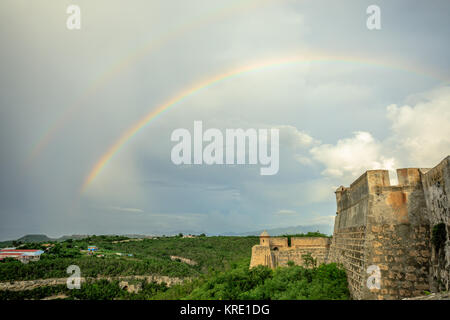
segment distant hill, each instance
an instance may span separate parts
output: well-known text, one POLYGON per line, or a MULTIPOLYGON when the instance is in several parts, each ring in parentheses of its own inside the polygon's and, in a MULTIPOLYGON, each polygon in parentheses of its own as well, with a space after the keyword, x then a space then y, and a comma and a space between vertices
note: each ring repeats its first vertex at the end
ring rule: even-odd
POLYGON ((317 225, 297 226, 277 228, 259 230, 255 231, 246 232, 238 233, 231 232, 220 234, 226 236, 258 236, 265 230, 272 236, 278 236, 288 234, 297 234, 310 232, 314 232, 318 231, 325 234, 330 235, 332 234, 332 228, 330 225, 322 224, 317 225))
MULTIPOLYGON (((5 247, 9 247, 13 246, 13 242, 29 243, 33 242, 34 243, 44 242, 59 241, 64 241, 70 239, 76 240, 80 240, 88 237, 91 235, 80 235, 76 234, 70 235, 64 235, 58 238, 51 238, 44 234, 29 234, 14 240, 10 240, 0 241, 0 248, 5 247)), ((132 238, 142 238, 146 235, 135 234, 126 234, 125 237, 132 238)))
POLYGON ((0 248, 8 247, 12 247, 13 246, 13 242, 30 243, 48 242, 53 241, 64 241, 70 239, 78 240, 81 239, 88 237, 90 235, 65 235, 61 237, 57 238, 51 238, 44 234, 29 234, 15 240, 12 240, 0 241, 0 248))
POLYGON ((89 237, 89 235, 77 235, 73 234, 75 235, 65 235, 59 238, 55 239, 57 241, 64 241, 69 239, 78 240, 79 240, 89 237))
MULTIPOLYGON (((318 225, 296 226, 280 228, 265 229, 240 233, 236 232, 228 232, 220 234, 210 234, 206 232, 195 232, 193 231, 189 232, 183 231, 167 233, 166 235, 170 234, 175 235, 180 233, 187 234, 199 234, 204 233, 210 236, 214 235, 227 236, 258 236, 265 230, 272 236, 277 236, 289 234, 298 234, 318 231, 325 234, 330 235, 332 234, 332 226, 324 224, 316 224, 318 225)), ((0 241, 0 248, 9 247, 13 247, 13 241, 15 241, 24 243, 37 242, 64 241, 70 239, 79 240, 90 236, 88 235, 65 235, 58 238, 51 238, 44 234, 29 234, 15 240, 0 241)), ((140 238, 145 237, 145 235, 139 234, 127 234, 123 236, 131 238, 140 238)))
POLYGON ((19 241, 23 243, 36 242, 42 242, 55 241, 56 239, 49 238, 47 235, 41 234, 28 234, 30 235, 26 235, 16 240, 17 241, 19 241))

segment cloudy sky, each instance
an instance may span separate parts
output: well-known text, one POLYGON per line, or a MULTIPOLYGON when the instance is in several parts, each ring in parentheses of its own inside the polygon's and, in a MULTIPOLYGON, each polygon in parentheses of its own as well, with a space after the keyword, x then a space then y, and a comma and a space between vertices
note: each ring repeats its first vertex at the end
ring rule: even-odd
POLYGON ((191 0, 187 1, 109 0, 1 0, 0 8, 0 239, 16 238, 28 233, 44 233, 50 236, 72 234, 204 232, 209 233, 238 232, 299 225, 326 224, 331 229, 335 214, 334 189, 340 185, 348 185, 367 169, 434 166, 450 152, 450 42, 450 3, 446 1, 409 1, 191 0), (280 167, 277 175, 260 176, 260 165, 212 166, 175 166, 170 159, 172 146, 171 133, 179 127, 192 131, 194 120, 202 120, 204 128, 278 128, 280 132, 280 167), (83 186, 102 157, 148 114, 178 97, 182 98, 125 140, 87 185, 83 186), (381 30, 368 30, 366 7, 375 3, 381 8, 381 30), (66 8, 75 3, 81 8, 81 30, 68 30, 66 8), (226 74, 220 81, 210 81, 226 74))

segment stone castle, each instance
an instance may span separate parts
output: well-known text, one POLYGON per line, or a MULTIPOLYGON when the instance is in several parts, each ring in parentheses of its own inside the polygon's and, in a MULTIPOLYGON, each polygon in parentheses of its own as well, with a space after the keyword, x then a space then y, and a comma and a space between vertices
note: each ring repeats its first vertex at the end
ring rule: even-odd
POLYGON ((271 237, 265 232, 260 235, 260 244, 253 247, 250 267, 265 265, 273 268, 287 265, 289 261, 301 265, 305 264, 306 254, 310 254, 319 263, 337 262, 346 269, 351 296, 355 299, 398 299, 415 296, 423 295, 424 291, 448 291, 450 287, 450 210, 449 206, 450 188, 450 156, 448 156, 432 169, 415 168, 397 169, 398 185, 390 185, 388 170, 368 170, 348 187, 339 187, 336 191, 337 210, 332 238, 315 237, 311 238, 301 237, 295 238, 271 237), (377 287, 368 285, 375 274, 379 280, 377 287))

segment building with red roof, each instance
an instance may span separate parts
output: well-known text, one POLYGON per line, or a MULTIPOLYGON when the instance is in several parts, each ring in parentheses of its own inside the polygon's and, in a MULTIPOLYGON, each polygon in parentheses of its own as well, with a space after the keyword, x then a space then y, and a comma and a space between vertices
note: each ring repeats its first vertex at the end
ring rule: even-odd
POLYGON ((6 258, 14 258, 22 262, 23 263, 27 263, 30 261, 36 261, 40 260, 40 255, 45 252, 41 250, 31 249, 20 249, 10 248, 0 249, 0 261, 6 258))

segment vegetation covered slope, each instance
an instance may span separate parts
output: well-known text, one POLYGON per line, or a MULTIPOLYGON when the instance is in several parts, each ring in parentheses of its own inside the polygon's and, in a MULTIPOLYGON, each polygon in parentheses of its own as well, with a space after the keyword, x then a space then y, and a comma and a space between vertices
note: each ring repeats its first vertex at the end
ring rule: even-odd
MULTIPOLYGON (((143 275, 156 274, 177 277, 186 277, 197 276, 211 270, 222 270, 230 266, 233 262, 250 257, 252 246, 259 242, 258 237, 197 237, 193 238, 171 237, 163 237, 152 239, 143 239, 139 241, 118 236, 93 236, 80 240, 69 240, 62 242, 54 242, 50 248, 42 255, 40 261, 23 264, 17 261, 11 261, 0 263, 0 281, 67 277, 66 268, 71 265, 79 265, 83 277, 135 275, 143 275), (195 265, 187 264, 177 259, 173 260, 170 256, 177 256, 189 259, 195 262, 195 265), (90 245, 98 246, 98 251, 93 255, 88 255, 86 249, 90 245)), ((29 243, 21 248, 38 249, 48 249, 40 244, 29 243)))
POLYGON ((242 299, 349 299, 345 271, 333 263, 311 268, 296 267, 291 263, 286 267, 278 268, 274 270, 261 266, 249 270, 252 245, 259 243, 258 237, 197 237, 193 238, 173 237, 164 237, 152 239, 132 239, 116 236, 94 236, 85 239, 60 242, 53 242, 51 248, 36 243, 26 244, 22 248, 47 249, 39 261, 23 264, 18 261, 10 259, 0 264, 0 281, 25 280, 68 277, 66 270, 68 266, 74 264, 80 266, 81 276, 90 278, 156 274, 174 277, 189 277, 184 283, 168 287, 165 283, 159 284, 142 279, 126 280, 138 290, 129 292, 121 283, 121 279, 97 280, 91 279, 81 284, 81 289, 69 290, 66 285, 55 285, 20 291, 0 290, 0 300, 9 299, 41 299, 51 296, 69 299, 221 299, 237 300, 242 299), (95 254, 88 254, 86 248, 91 245, 97 246, 98 250, 95 254), (172 256, 186 258, 195 263, 189 264, 172 256))
POLYGON ((119 281, 112 281, 102 280, 83 283, 80 290, 69 290, 66 286, 62 285, 17 292, 13 291, 0 291, 0 299, 40 299, 53 295, 63 295, 67 299, 94 300, 126 299, 139 300, 174 300, 183 299, 206 300, 245 300, 344 300, 350 298, 345 271, 334 264, 325 264, 312 268, 291 265, 273 270, 263 266, 248 269, 249 260, 246 260, 238 264, 233 264, 230 269, 223 271, 218 271, 203 275, 181 284, 168 287, 164 284, 158 284, 153 282, 139 281, 134 282, 142 289, 131 293, 121 287, 119 281))

